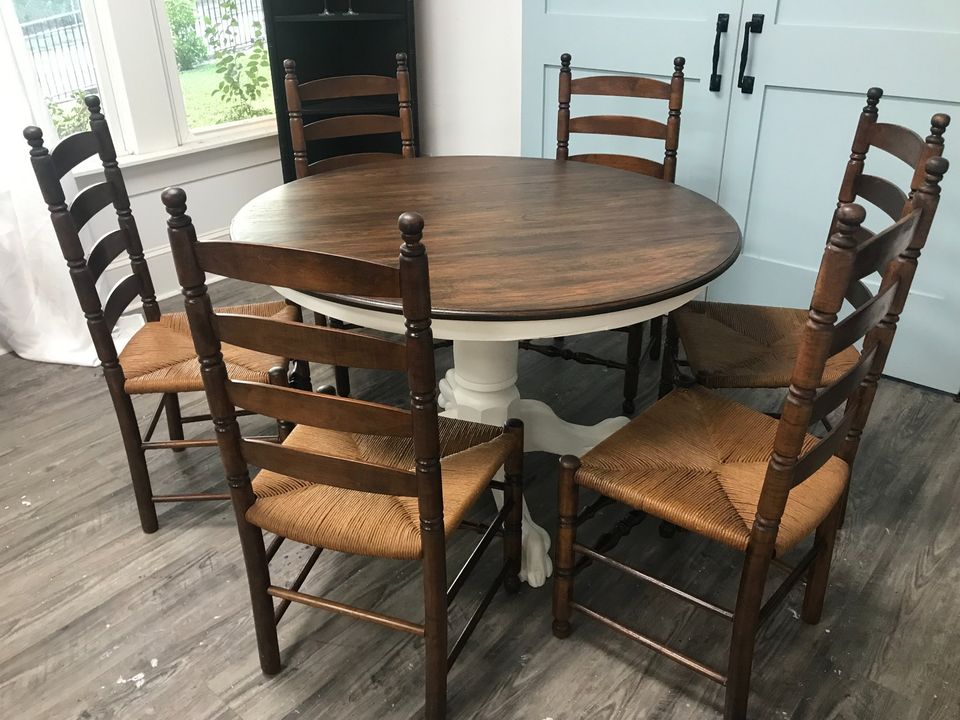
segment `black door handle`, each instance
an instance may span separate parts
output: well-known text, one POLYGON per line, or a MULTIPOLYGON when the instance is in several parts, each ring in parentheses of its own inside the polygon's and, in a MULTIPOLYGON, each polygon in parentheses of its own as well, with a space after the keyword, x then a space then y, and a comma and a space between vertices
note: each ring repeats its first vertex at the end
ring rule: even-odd
POLYGON ((752 94, 754 85, 755 77, 751 76, 745 75, 749 52, 749 38, 751 33, 758 34, 762 32, 764 18, 764 14, 754 14, 751 20, 745 24, 744 38, 743 43, 740 62, 738 85, 743 94, 752 94))
POLYGON ((710 91, 718 92, 721 88, 721 83, 722 75, 717 72, 719 63, 720 53, 721 34, 728 32, 729 14, 721 13, 717 16, 716 32, 713 49, 712 70, 709 86, 710 91))

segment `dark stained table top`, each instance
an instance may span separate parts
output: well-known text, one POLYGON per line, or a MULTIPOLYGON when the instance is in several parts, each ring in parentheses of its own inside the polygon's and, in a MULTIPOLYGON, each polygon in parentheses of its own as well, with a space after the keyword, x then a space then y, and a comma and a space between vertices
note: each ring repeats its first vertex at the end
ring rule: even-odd
MULTIPOLYGON (((708 283, 728 268, 740 254, 741 234, 736 222, 713 201, 684 188, 641 175, 584 163, 509 157, 432 157, 379 163, 325 173, 274 188, 251 201, 234 217, 230 232, 234 241, 284 245, 397 264, 400 242, 396 219, 403 211, 419 211, 425 218, 424 242, 429 256, 434 318, 470 320, 536 320, 583 316, 629 309, 672 298, 708 283)), ((397 310, 378 301, 358 299, 354 304, 373 309, 397 310)))

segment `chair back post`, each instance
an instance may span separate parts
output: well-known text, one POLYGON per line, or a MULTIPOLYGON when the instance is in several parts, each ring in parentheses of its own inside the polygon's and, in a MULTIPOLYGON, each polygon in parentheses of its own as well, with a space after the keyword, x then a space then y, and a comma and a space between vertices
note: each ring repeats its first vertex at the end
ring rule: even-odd
POLYGON ((442 510, 443 506, 439 459, 440 455, 435 365, 431 324, 431 304, 427 255, 422 240, 424 221, 420 214, 409 212, 401 215, 398 222, 403 241, 400 252, 400 286, 405 320, 409 387, 414 450, 418 480, 421 523, 424 533, 438 533, 441 542, 443 538, 442 510))
POLYGON ((444 688, 448 647, 447 629, 446 562, 435 365, 431 324, 431 305, 428 262, 422 239, 424 220, 418 213, 408 212, 400 216, 398 223, 403 240, 400 256, 400 285, 406 331, 408 378, 415 464, 417 479, 423 566, 425 637, 428 667, 427 700, 430 704, 443 695, 438 688, 444 688))
POLYGON ((231 491, 235 512, 243 514, 255 501, 247 464, 241 453, 241 436, 235 408, 226 393, 227 372, 214 322, 213 308, 205 282, 205 274, 196 256, 197 235, 190 216, 186 214, 186 194, 181 188, 171 187, 162 191, 161 198, 168 214, 167 232, 185 302, 185 307, 201 370, 201 374, 216 434, 219 450, 231 491))
POLYGON ((561 66, 559 76, 559 104, 558 115, 556 160, 567 160, 569 154, 571 83, 572 76, 570 67, 572 58, 569 53, 563 53, 561 57, 561 66))
MULTIPOLYGON (((921 158, 921 162, 917 164, 911 184, 911 200, 915 193, 925 181, 928 173, 927 164, 930 158, 942 156, 944 148, 944 140, 943 136, 951 120, 949 115, 942 113, 932 115, 930 133, 924 140, 925 150, 921 158)), ((906 209, 904 215, 910 211, 906 209)))
POLYGON ((836 212, 836 226, 827 243, 817 278, 806 325, 803 330, 797 358, 777 429, 775 440, 759 501, 752 539, 774 542, 794 477, 794 469, 803 450, 817 392, 829 354, 835 326, 852 277, 857 253, 857 234, 866 214, 862 205, 844 204, 836 212))
POLYGON ((684 75, 685 57, 675 57, 674 62, 674 72, 671 78, 670 88, 669 109, 667 124, 667 135, 665 143, 665 150, 663 168, 663 179, 669 182, 675 182, 677 158, 677 152, 679 144, 680 123, 684 88, 684 75))
POLYGON ((104 316, 103 307, 93 278, 88 270, 83 248, 76 225, 68 209, 62 184, 53 159, 44 144, 42 130, 38 127, 30 126, 22 132, 30 147, 31 162, 44 200, 47 204, 53 226, 76 293, 107 382, 111 390, 123 393, 124 376, 119 364, 118 355, 109 326, 104 316))
POLYGON ((302 106, 295 60, 285 58, 283 62, 284 72, 284 82, 296 177, 300 179, 309 176, 306 141, 304 134, 304 125, 302 113, 302 106))
POLYGON ((413 125, 413 111, 407 53, 396 53, 397 71, 397 86, 399 109, 399 115, 401 122, 401 151, 403 158, 408 159, 416 157, 416 149, 413 125))
POLYGON ((119 228, 123 231, 132 272, 138 278, 140 295, 144 314, 147 321, 159 321, 161 314, 151 276, 145 258, 140 235, 131 208, 129 198, 118 162, 115 148, 106 118, 102 113, 100 99, 95 95, 89 95, 84 98, 90 117, 90 128, 97 142, 105 179, 110 186, 119 228))
POLYGON ((866 104, 862 110, 852 144, 850 157, 847 164, 838 196, 837 208, 844 204, 855 202, 857 195, 857 183, 863 172, 866 155, 869 149, 872 130, 877 121, 878 115, 878 104, 883 95, 883 90, 877 87, 873 87, 868 90, 866 104))
POLYGON ((875 328, 866 334, 863 345, 864 354, 876 348, 871 368, 852 399, 854 416, 849 429, 837 455, 852 467, 890 349, 916 270, 922 249, 925 245, 939 202, 941 181, 949 166, 948 160, 938 155, 928 159, 925 165, 925 175, 912 200, 913 208, 921 210, 921 215, 909 246, 890 263, 884 272, 878 295, 897 282, 896 291, 887 313, 875 328))

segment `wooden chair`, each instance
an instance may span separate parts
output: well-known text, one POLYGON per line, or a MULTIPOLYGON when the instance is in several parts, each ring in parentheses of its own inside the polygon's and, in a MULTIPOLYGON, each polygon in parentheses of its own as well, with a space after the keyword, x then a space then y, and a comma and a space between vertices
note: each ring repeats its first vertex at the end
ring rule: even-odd
POLYGON ((399 268, 310 251, 271 246, 214 242, 198 244, 181 189, 167 189, 162 195, 169 214, 169 235, 213 415, 246 561, 262 670, 270 676, 281 670, 276 625, 292 601, 366 620, 424 638, 426 654, 426 718, 444 718, 447 673, 500 585, 515 592, 520 568, 522 500, 522 423, 510 419, 504 429, 438 417, 427 256, 422 241, 423 218, 411 212, 399 217, 402 240, 399 268), (295 286, 306 291, 400 299, 407 327, 405 344, 320 326, 213 311, 204 285, 207 272, 262 284, 295 286), (421 624, 303 593, 299 589, 322 548, 376 557, 422 561, 425 619, 421 624), (263 352, 297 355, 316 362, 406 372, 410 389, 410 411, 373 403, 247 382, 222 361, 221 341, 263 352), (490 486, 505 489, 505 503, 454 581, 447 586, 445 541, 480 495, 490 486), (491 540, 502 528, 505 563, 450 651, 447 640, 448 608, 491 540), (291 589, 271 584, 268 563, 278 544, 265 551, 262 530, 317 548, 291 589), (243 438, 235 418, 237 406, 298 423, 281 445, 243 438), (248 463, 263 469, 250 481, 248 463), (506 470, 503 483, 492 479, 501 466, 506 470))
POLYGON ((725 719, 745 719, 753 654, 758 630, 804 573, 808 576, 802 611, 803 620, 814 625, 820 619, 843 498, 872 402, 939 198, 939 183, 948 166, 944 157, 929 158, 909 212, 888 229, 867 238, 860 230, 866 213, 860 205, 844 204, 836 211, 834 227, 824 254, 779 421, 698 385, 674 390, 580 459, 569 455, 561 459, 559 498, 560 514, 554 592, 554 634, 562 639, 570 634, 574 609, 726 686, 725 719), (745 558, 734 610, 674 588, 575 540, 580 520, 591 515, 591 507, 578 515, 578 488, 582 486, 634 508, 633 514, 650 514, 744 553, 745 558), (575 555, 613 567, 636 579, 647 581, 696 606, 733 622, 733 631, 725 674, 576 601, 574 594, 575 555), (764 603, 764 586, 771 563, 814 534, 813 545, 764 603), (879 293, 838 323, 843 302, 864 277, 875 272, 883 274, 879 293), (844 374, 822 387, 828 359, 865 336, 862 355, 844 374), (808 433, 808 428, 845 403, 842 419, 822 440, 808 433))
MULTIPOLYGON (((638 173, 671 182, 675 181, 684 81, 684 57, 674 58, 674 72, 669 83, 642 77, 612 76, 597 76, 572 79, 570 53, 561 55, 559 82, 559 103, 556 158, 598 164, 638 173), (668 104, 667 123, 639 117, 612 115, 570 117, 572 95, 613 96, 667 100, 668 104), (597 153, 569 155, 570 133, 596 134, 658 139, 664 141, 665 149, 663 163, 643 158, 619 154, 597 153)), ((522 347, 549 356, 625 371, 622 409, 625 414, 633 414, 638 387, 639 368, 643 339, 643 324, 637 324, 617 331, 627 333, 627 349, 625 361, 603 358, 587 353, 571 351, 561 346, 562 337, 553 346, 524 341, 522 347)), ((651 321, 651 359, 659 358, 662 330, 662 317, 651 321)))
POLYGON ((296 174, 298 179, 322 172, 371 162, 416 157, 416 148, 413 127, 413 113, 406 53, 397 53, 397 77, 367 75, 345 76, 322 78, 300 83, 297 75, 295 60, 284 59, 284 80, 296 174), (374 114, 335 116, 304 123, 304 103, 390 95, 398 96, 399 116, 374 114), (381 152, 368 152, 347 154, 310 161, 308 154, 308 143, 332 139, 386 134, 399 134, 401 152, 397 154, 381 152))
MULTIPOLYGON (((24 131, 35 172, 89 329, 118 418, 143 532, 152 533, 158 529, 156 503, 229 499, 225 493, 175 494, 157 495, 152 489, 144 451, 168 448, 176 452, 190 447, 215 446, 215 439, 184 440, 184 423, 210 420, 210 415, 182 417, 178 393, 204 390, 184 313, 161 314, 110 132, 96 96, 85 97, 92 129, 69 136, 50 152, 44 145, 41 128, 27 127, 24 131), (97 154, 103 163, 104 180, 82 190, 68 207, 61 179, 77 165, 97 154), (139 296, 147 322, 118 354, 111 331, 130 304, 139 296), (92 218, 111 204, 115 210, 119 227, 101 238, 86 255, 79 233, 92 218), (96 285, 109 264, 126 252, 132 272, 112 289, 106 302, 102 304, 96 285), (141 435, 131 395, 156 393, 162 396, 145 434, 141 435), (162 413, 166 415, 169 440, 151 440, 162 413)), ((223 353, 238 375, 250 381, 287 384, 288 361, 281 357, 227 346, 223 353)), ((300 308, 279 301, 233 308, 237 312, 299 321, 300 308)), ((308 369, 300 368, 299 383, 309 385, 308 369)))
MULTIPOLYGON (((397 77, 363 75, 322 78, 300 83, 297 75, 295 60, 284 59, 284 80, 296 175, 300 179, 319 173, 362 164, 387 160, 415 158, 417 153, 414 135, 413 112, 406 53, 397 53, 397 77), (397 96, 399 116, 374 114, 328 117, 304 124, 305 103, 322 102, 377 96, 397 96), (400 154, 377 152, 350 153, 311 161, 308 152, 308 143, 342 138, 399 133, 400 154)), ((338 365, 334 369, 337 392, 342 398, 351 395, 349 370, 338 365)), ((337 329, 355 328, 331 318, 328 325, 337 329)), ((327 324, 327 318, 317 314, 315 319, 320 324, 327 324)))
MULTIPOLYGON (((670 315, 662 370, 661 396, 670 391, 678 381, 687 381, 680 368, 688 366, 696 382, 709 388, 782 388, 788 385, 808 313, 804 309, 707 302, 692 302, 670 315), (687 357, 682 363, 678 358, 680 344, 687 357)), ((927 160, 942 155, 944 147, 943 134, 950 121, 949 115, 937 114, 932 117, 930 133, 925 140, 907 128, 878 122, 878 104, 884 92, 878 88, 871 88, 859 121, 839 195, 838 206, 860 198, 873 204, 895 222, 912 211, 912 198, 923 180, 927 160), (912 167, 912 180, 906 192, 888 179, 864 173, 866 156, 872 146, 885 151, 912 167)), ((828 360, 822 383, 832 383, 858 362, 859 352, 850 346, 828 360)), ((869 301, 873 295, 862 282, 852 286, 848 299, 856 308, 869 301)), ((872 234, 861 228, 861 239, 872 234)))

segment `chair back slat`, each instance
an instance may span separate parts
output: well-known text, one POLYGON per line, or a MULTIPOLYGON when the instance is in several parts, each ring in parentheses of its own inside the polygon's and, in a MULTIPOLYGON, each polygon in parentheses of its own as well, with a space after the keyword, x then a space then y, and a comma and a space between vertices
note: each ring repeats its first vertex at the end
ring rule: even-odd
POLYGON ((644 77, 612 76, 592 76, 572 80, 570 90, 571 94, 578 95, 618 96, 623 97, 658 99, 669 100, 671 93, 671 84, 666 82, 644 77))
POLYGON ((910 214, 884 230, 878 233, 859 245, 854 270, 854 278, 861 279, 877 272, 882 272, 890 261, 900 254, 909 244, 913 239, 920 215, 919 210, 914 210, 910 214))
POLYGON ((895 282, 876 295, 872 295, 866 302, 835 326, 828 353, 829 357, 851 346, 858 340, 863 337, 880 322, 889 310, 896 295, 899 284, 895 282))
POLYGON ((412 99, 406 53, 397 53, 397 72, 395 78, 368 75, 325 78, 300 83, 296 71, 296 63, 291 59, 284 60, 284 82, 295 171, 298 179, 317 173, 370 162, 373 155, 391 155, 410 159, 416 156, 412 99), (369 115, 339 116, 304 125, 303 103, 328 100, 381 95, 397 96, 398 116, 369 115), (332 157, 310 161, 307 142, 312 141, 399 133, 400 153, 355 153, 337 156, 338 162, 326 162, 332 157))
POLYGON ((667 127, 664 123, 644 118, 630 116, 610 115, 596 116, 571 117, 569 124, 569 133, 597 134, 647 138, 665 140, 667 136, 667 127))
POLYGON ((268 318, 236 314, 217 313, 215 324, 221 342, 283 357, 294 357, 306 361, 344 367, 405 371, 407 366, 405 346, 396 342, 338 329, 268 318))
POLYGON ((388 95, 397 95, 397 83, 395 77, 368 75, 355 75, 323 78, 305 82, 299 85, 299 93, 301 102, 306 102, 346 98, 388 95))
POLYGON ((103 314, 106 325, 112 330, 120 317, 134 300, 140 295, 140 279, 135 275, 128 275, 117 283, 110 292, 104 305, 103 314))
POLYGON ((109 265, 127 250, 126 234, 124 230, 118 229, 105 234, 97 241, 87 257, 87 267, 94 280, 98 279, 109 265))
POLYGON ((818 392, 813 402, 811 413, 810 424, 818 423, 850 398, 871 370, 872 364, 876 356, 876 347, 863 354, 855 365, 838 379, 818 392))
POLYGON ((875 205, 886 213, 895 222, 900 219, 908 202, 908 195, 891 181, 874 175, 864 174, 860 176, 857 191, 858 196, 875 205))
POLYGON ((663 178, 664 172, 663 164, 645 158, 616 154, 601 154, 583 154, 568 156, 568 160, 590 163, 625 170, 652 177, 663 178))
POLYGON ((572 79, 571 56, 565 52, 561 57, 556 159, 593 163, 630 171, 674 182, 676 175, 677 154, 684 85, 684 57, 674 58, 674 71, 669 83, 645 78, 617 76, 600 76, 572 79), (667 123, 639 117, 616 115, 602 115, 571 117, 571 98, 573 94, 658 99, 668 101, 667 123), (600 153, 569 155, 570 133, 610 135, 664 140, 664 155, 662 164, 639 158, 631 159, 625 155, 600 153))
POLYGON ((233 243, 224 241, 197 243, 194 253, 203 271, 259 284, 300 289, 310 288, 318 292, 369 297, 401 297, 398 270, 382 264, 329 254, 300 251, 277 246, 233 243))
POLYGON ((308 168, 310 175, 342 168, 390 160, 402 160, 402 156, 389 153, 356 153, 332 157, 316 161, 309 163, 308 168))
POLYGON ((893 155, 912 167, 916 166, 923 160, 924 148, 924 139, 914 131, 902 126, 878 122, 873 125, 869 138, 870 144, 880 148, 893 155))
POLYGON ((852 413, 846 413, 841 421, 828 432, 826 436, 818 442, 798 459, 792 471, 791 487, 795 487, 809 478, 822 467, 830 458, 834 456, 842 445, 852 425, 854 417, 852 413))
POLYGON ((383 494, 402 497, 417 497, 417 482, 415 473, 376 464, 344 459, 259 440, 241 439, 240 450, 246 463, 283 475, 307 482, 369 493, 383 494))
POLYGON ((401 127, 399 118, 395 116, 383 115, 355 115, 329 118, 312 122, 304 126, 304 139, 309 142, 317 140, 380 134, 399 133, 401 127))
POLYGON ((343 432, 398 437, 409 437, 411 432, 411 421, 409 412, 385 405, 259 383, 227 380, 227 396, 234 405, 261 415, 318 428, 337 430, 343 432))
POLYGON ((78 230, 82 229, 96 214, 113 203, 113 192, 110 184, 106 182, 100 182, 85 188, 77 194, 70 206, 70 214, 78 230))
POLYGON ((58 179, 64 176, 82 162, 97 154, 100 149, 97 137, 90 131, 82 131, 64 138, 50 153, 55 167, 58 179))

